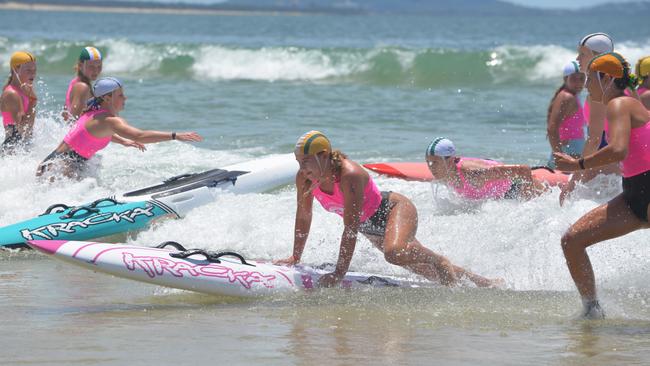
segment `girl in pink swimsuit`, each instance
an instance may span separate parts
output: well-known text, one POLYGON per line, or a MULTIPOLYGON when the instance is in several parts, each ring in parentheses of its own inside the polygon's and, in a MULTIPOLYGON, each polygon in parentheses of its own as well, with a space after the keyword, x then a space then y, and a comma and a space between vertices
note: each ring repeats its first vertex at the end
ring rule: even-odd
POLYGON ((11 74, 5 86, 0 97, 0 110, 2 113, 3 124, 5 131, 5 139, 2 145, 1 149, 3 153, 12 153, 17 145, 29 143, 32 135, 37 99, 33 89, 33 83, 36 76, 36 59, 31 53, 24 51, 18 51, 11 56, 10 63, 11 74))
POLYGON ((623 192, 608 202, 590 211, 571 226, 562 237, 561 243, 569 270, 583 301, 584 309, 583 315, 588 318, 603 318, 604 314, 598 302, 593 269, 586 251, 588 247, 602 241, 618 237, 637 230, 650 227, 648 220, 650 208, 650 112, 637 99, 623 95, 626 87, 636 87, 636 79, 630 75, 630 67, 621 55, 612 52, 597 56, 589 63, 588 72, 587 87, 593 99, 605 104, 610 118, 607 131, 609 145, 578 160, 563 153, 555 153, 556 163, 559 169, 570 171, 577 171, 617 163, 621 164, 623 192))
POLYGON ((92 96, 92 82, 98 78, 102 70, 102 56, 99 50, 94 47, 85 47, 81 52, 77 63, 75 67, 77 74, 70 82, 66 94, 64 109, 62 116, 67 122, 73 122, 79 117, 86 107, 86 103, 92 96))
POLYGON ((59 145, 39 166, 37 170, 37 176, 41 176, 55 167, 60 167, 62 175, 70 178, 77 177, 79 172, 85 165, 86 161, 106 146, 112 141, 128 146, 136 147, 144 151, 145 149, 143 144, 174 140, 185 141, 201 141, 202 137, 194 132, 186 132, 178 133, 174 132, 144 131, 131 126, 127 121, 119 116, 119 112, 123 110, 126 99, 121 82, 115 78, 108 77, 100 79, 94 85, 94 99, 89 103, 90 107, 83 113, 59 145))
MULTIPOLYGON (((580 72, 577 61, 570 61, 564 68, 563 72, 564 76, 562 85, 555 93, 548 108, 547 119, 547 134, 552 152, 563 152, 575 157, 580 157, 584 148, 585 140, 584 129, 586 122, 578 95, 583 88, 585 78, 584 73, 580 72)), ((555 168, 552 153, 547 164, 550 168, 555 168)))
POLYGON ((495 161, 482 159, 458 157, 455 156, 455 147, 452 141, 446 138, 440 137, 433 140, 426 152, 426 160, 430 170, 437 181, 453 189, 459 196, 472 200, 503 199, 517 199, 522 198, 527 199, 537 196, 545 191, 547 187, 533 179, 530 166, 524 165, 506 165, 495 161))
POLYGON ((293 255, 275 263, 293 265, 300 261, 311 226, 313 198, 317 199, 325 209, 342 217, 344 221, 344 231, 341 239, 339 257, 334 272, 321 277, 319 285, 325 287, 334 286, 347 273, 357 241, 358 233, 362 233, 382 252, 389 263, 402 266, 433 281, 437 281, 450 286, 456 284, 459 278, 466 277, 480 287, 493 286, 499 282, 479 276, 452 264, 444 257, 422 246, 415 236, 417 228, 417 212, 412 202, 401 194, 390 192, 380 192, 368 173, 358 164, 350 160, 339 151, 332 151, 329 140, 319 131, 311 131, 302 136, 296 144, 295 155, 300 167, 296 177, 297 201, 293 255))

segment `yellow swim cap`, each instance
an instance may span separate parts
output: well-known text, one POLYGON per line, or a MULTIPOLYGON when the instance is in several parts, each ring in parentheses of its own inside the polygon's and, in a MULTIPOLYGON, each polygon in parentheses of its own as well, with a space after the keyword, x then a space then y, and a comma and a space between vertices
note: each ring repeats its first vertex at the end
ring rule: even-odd
POLYGON ((313 155, 324 151, 331 152, 331 145, 329 139, 322 133, 318 131, 313 130, 306 133, 301 136, 298 140, 295 147, 294 151, 296 155, 313 155))
POLYGON ((650 56, 646 56, 638 60, 637 64, 636 65, 636 74, 638 77, 642 77, 644 78, 649 76, 650 74, 650 56))
POLYGON ((36 58, 29 52, 25 51, 18 51, 14 53, 13 53, 10 60, 10 65, 12 69, 14 69, 21 65, 31 62, 35 62, 36 58))

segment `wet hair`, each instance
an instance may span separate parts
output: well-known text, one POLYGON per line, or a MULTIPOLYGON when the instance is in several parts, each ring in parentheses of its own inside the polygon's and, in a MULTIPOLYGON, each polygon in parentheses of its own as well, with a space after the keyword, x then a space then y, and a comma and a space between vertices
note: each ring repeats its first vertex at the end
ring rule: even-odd
POLYGON ((80 64, 81 64, 86 61, 79 60, 75 65, 74 68, 76 70, 77 74, 77 78, 82 82, 88 85, 91 89, 92 91, 92 81, 86 76, 85 76, 81 70, 81 68, 80 64))
POLYGON ((555 91, 554 95, 551 99, 547 110, 547 122, 550 120, 553 104, 559 93, 566 89, 566 83, 567 77, 564 77, 565 82, 555 91))
POLYGON ((334 167, 334 170, 336 174, 340 174, 341 173, 342 165, 342 160, 347 159, 347 155, 343 153, 339 150, 334 150, 328 155, 330 155, 330 159, 334 167))
MULTIPOLYGON (((639 77, 638 79, 636 75, 630 73, 630 67, 626 60, 623 63, 623 76, 620 78, 614 78, 613 85, 618 89, 622 91, 628 88, 632 90, 636 90, 636 89, 640 83, 639 77)), ((600 77, 608 74, 598 71, 600 77)))
POLYGON ((13 71, 10 71, 10 74, 5 85, 4 84, 3 91, 4 89, 5 88, 12 83, 13 77, 13 71))

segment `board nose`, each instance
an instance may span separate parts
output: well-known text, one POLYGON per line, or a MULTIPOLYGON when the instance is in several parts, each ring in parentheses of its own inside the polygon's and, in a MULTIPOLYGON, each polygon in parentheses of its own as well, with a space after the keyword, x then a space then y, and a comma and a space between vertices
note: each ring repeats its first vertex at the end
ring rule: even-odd
POLYGON ((59 247, 60 247, 68 241, 58 240, 30 240, 26 243, 33 248, 47 254, 55 254, 59 247))

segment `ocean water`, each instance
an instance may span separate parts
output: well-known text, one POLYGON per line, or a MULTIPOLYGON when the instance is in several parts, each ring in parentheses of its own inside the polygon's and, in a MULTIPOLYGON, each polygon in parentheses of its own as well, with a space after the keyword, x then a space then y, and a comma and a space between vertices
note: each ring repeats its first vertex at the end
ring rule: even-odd
MULTIPOLYGON (((586 33, 605 30, 615 38, 616 48, 632 62, 650 52, 650 41, 643 18, 555 16, 507 17, 325 16, 200 16, 1 11, 0 16, 0 72, 8 74, 8 60, 13 50, 28 49, 38 57, 40 98, 34 150, 0 159, 0 226, 35 216, 54 203, 82 203, 156 182, 165 177, 218 167, 270 154, 291 152, 298 135, 318 128, 356 162, 421 161, 426 146, 436 135, 452 138, 461 154, 538 165, 546 161, 549 149, 544 133, 547 103, 561 82, 561 67, 575 56, 575 43, 586 33), (105 54, 104 74, 123 78, 128 101, 123 116, 134 125, 146 129, 198 131, 206 141, 190 145, 176 142, 151 145, 145 153, 112 145, 93 162, 97 170, 83 181, 39 185, 34 178, 35 166, 57 145, 67 131, 58 116, 80 47, 94 45, 105 54)), ((490 202, 469 207, 456 201, 445 189, 422 183, 375 177, 381 189, 401 192, 413 200, 419 211, 418 237, 425 245, 479 274, 506 279, 506 289, 375 290, 353 293, 332 290, 297 296, 252 300, 211 297, 135 283, 71 267, 31 252, 0 252, 0 318, 3 364, 152 364, 187 364, 189 357, 219 357, 236 364, 316 364, 325 358, 334 364, 424 364, 434 359, 443 364, 571 364, 598 365, 650 363, 650 295, 647 232, 640 231, 589 249, 607 319, 596 323, 575 320, 580 304, 559 246, 561 234, 580 216, 620 192, 620 180, 603 176, 577 191, 575 198, 560 208, 557 190, 529 202, 490 202)), ((288 186, 264 194, 224 195, 213 204, 194 210, 184 220, 163 222, 154 229, 119 239, 148 246, 172 239, 193 247, 234 249, 252 258, 284 258, 291 252, 296 189, 288 186)), ((305 263, 331 262, 336 259, 342 226, 339 218, 316 207, 305 263)), ((386 263, 381 254, 361 238, 351 267, 366 272, 410 276, 406 271, 386 263)))

